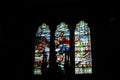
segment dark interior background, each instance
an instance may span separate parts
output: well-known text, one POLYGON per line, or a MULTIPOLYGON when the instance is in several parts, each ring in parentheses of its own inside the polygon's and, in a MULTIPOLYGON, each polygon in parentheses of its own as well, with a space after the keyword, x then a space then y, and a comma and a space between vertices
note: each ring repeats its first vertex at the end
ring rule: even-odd
MULTIPOLYGON (((98 8, 95 6, 91 7, 92 4, 86 1, 71 1, 55 0, 51 1, 45 0, 40 2, 34 1, 24 1, 24 5, 23 7, 21 3, 15 4, 11 2, 11 4, 3 2, 6 3, 4 4, 2 9, 0 19, 0 36, 2 37, 0 42, 1 52, 2 56, 1 56, 5 70, 7 70, 8 71, 3 71, 3 74, 11 74, 13 71, 13 75, 16 80, 23 80, 27 79, 32 80, 38 80, 42 79, 47 80, 53 79, 54 80, 64 79, 71 80, 90 80, 105 79, 112 78, 110 79, 116 78, 112 76, 116 67, 117 68, 116 64, 117 51, 119 48, 114 46, 119 45, 119 32, 118 27, 119 21, 118 19, 119 17, 117 8, 98 8), (77 23, 81 20, 83 20, 88 23, 89 26, 91 30, 92 47, 93 69, 93 74, 89 75, 74 75, 74 66, 69 67, 70 71, 68 75, 64 75, 56 74, 52 71, 53 67, 50 72, 49 74, 41 76, 34 76, 33 74, 34 50, 35 34, 37 30, 38 26, 39 26, 43 23, 45 23, 49 25, 51 32, 51 41, 55 40, 54 39, 54 33, 57 25, 61 22, 65 22, 68 26, 70 30, 71 34, 71 52, 73 53, 74 48, 73 44, 74 40, 73 36, 76 23, 77 23)), ((51 53, 54 53, 54 44, 55 43, 51 42, 51 53)), ((73 65, 74 59, 71 62, 73 65)), ((70 58, 74 58, 74 56, 70 58)), ((50 59, 53 60, 54 62, 54 59, 50 59)))

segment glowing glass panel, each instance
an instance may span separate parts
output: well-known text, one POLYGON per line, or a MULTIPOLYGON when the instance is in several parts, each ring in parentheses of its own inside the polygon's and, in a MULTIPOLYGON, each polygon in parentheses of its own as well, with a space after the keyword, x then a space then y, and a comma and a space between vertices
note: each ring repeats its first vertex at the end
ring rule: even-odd
POLYGON ((56 57, 56 61, 58 64, 58 65, 61 69, 62 70, 65 72, 65 67, 64 69, 65 64, 69 63, 70 57, 69 58, 70 54, 69 56, 70 52, 70 32, 68 28, 68 24, 67 26, 64 22, 61 22, 59 26, 58 24, 56 31, 55 32, 55 47, 56 57))
POLYGON ((49 26, 44 23, 39 27, 38 26, 38 31, 36 33, 35 50, 35 54, 34 63, 34 74, 37 75, 41 75, 43 71, 42 70, 43 66, 44 67, 48 68, 49 66, 49 62, 50 48, 50 31, 49 26))
POLYGON ((92 65, 91 50, 91 42, 90 33, 90 29, 87 24, 88 23, 83 22, 85 21, 81 21, 77 24, 76 25, 76 26, 74 34, 75 35, 74 38, 75 36, 74 42, 75 40, 75 74, 91 74, 92 72, 92 65))

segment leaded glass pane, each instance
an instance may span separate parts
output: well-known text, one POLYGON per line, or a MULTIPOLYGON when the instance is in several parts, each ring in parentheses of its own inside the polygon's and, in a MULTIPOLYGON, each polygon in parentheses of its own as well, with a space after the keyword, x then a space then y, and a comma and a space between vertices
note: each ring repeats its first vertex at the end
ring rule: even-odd
POLYGON ((44 23, 39 27, 38 26, 38 31, 36 32, 35 47, 35 51, 34 66, 34 74, 37 75, 41 75, 43 71, 42 72, 42 68, 46 67, 47 69, 49 66, 49 62, 50 48, 50 31, 49 26, 44 23))
POLYGON ((57 27, 56 31, 55 32, 55 47, 56 57, 56 61, 58 64, 58 65, 61 69, 62 70, 65 72, 65 70, 64 65, 68 63, 69 63, 70 57, 69 58, 70 54, 70 32, 68 28, 68 24, 67 26, 64 22, 61 22, 57 27))
POLYGON ((91 51, 91 44, 90 33, 90 29, 87 24, 88 23, 83 22, 85 21, 81 21, 77 24, 76 25, 76 26, 74 34, 75 40, 74 39, 75 43, 75 74, 88 74, 92 73, 92 66, 91 51))

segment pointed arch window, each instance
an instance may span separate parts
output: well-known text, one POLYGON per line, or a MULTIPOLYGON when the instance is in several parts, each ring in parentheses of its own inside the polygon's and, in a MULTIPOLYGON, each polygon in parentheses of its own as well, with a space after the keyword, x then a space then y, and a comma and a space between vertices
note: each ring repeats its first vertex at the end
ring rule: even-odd
POLYGON ((74 37, 75 44, 74 42, 75 48, 75 55, 74 53, 75 57, 75 74, 91 74, 92 72, 92 65, 91 50, 91 42, 90 33, 90 29, 87 24, 88 23, 83 22, 85 21, 80 21, 77 25, 76 23, 76 27, 74 33, 74 35, 75 39, 74 37))
POLYGON ((68 25, 63 22, 61 22, 58 26, 57 24, 57 28, 55 32, 55 47, 56 57, 56 61, 58 64, 58 65, 61 69, 62 70, 65 72, 65 64, 69 63, 70 57, 69 58, 70 52, 69 54, 70 50, 70 32, 68 28, 68 25))
POLYGON ((42 25, 38 27, 38 31, 36 33, 35 48, 34 64, 34 74, 37 75, 41 75, 43 71, 42 68, 45 69, 45 67, 48 68, 49 66, 49 62, 50 48, 50 31, 49 26, 44 23, 42 25))

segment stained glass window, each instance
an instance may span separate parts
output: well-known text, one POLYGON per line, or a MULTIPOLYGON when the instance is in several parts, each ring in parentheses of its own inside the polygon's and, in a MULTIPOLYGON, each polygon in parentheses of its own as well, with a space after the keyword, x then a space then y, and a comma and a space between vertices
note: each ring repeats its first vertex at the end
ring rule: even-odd
POLYGON ((55 32, 55 47, 56 57, 56 61, 58 64, 58 65, 61 69, 62 70, 65 72, 65 66, 64 68, 65 64, 67 64, 69 62, 70 58, 69 59, 70 45, 70 32, 68 28, 68 25, 63 22, 61 22, 57 27, 56 31, 55 32))
POLYGON ((77 24, 76 25, 76 26, 74 34, 75 40, 74 38, 75 44, 75 55, 74 53, 75 57, 75 74, 91 74, 92 72, 92 65, 91 50, 91 42, 90 33, 90 29, 87 24, 88 23, 83 22, 85 21, 81 21, 77 24))
POLYGON ((35 47, 35 51, 34 66, 34 74, 37 75, 41 75, 43 71, 45 68, 45 67, 48 68, 49 66, 49 62, 50 48, 50 33, 49 26, 44 23, 42 25, 38 27, 38 31, 36 33, 35 47), (43 70, 41 69, 44 68, 43 70))

